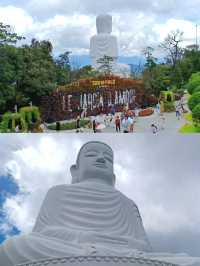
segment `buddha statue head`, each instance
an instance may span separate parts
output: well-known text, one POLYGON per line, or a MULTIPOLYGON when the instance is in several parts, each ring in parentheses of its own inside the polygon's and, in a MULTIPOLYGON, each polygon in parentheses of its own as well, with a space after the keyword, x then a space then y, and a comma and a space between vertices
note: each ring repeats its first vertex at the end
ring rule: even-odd
POLYGON ((97 32, 99 34, 111 34, 112 30, 112 16, 108 15, 100 15, 96 18, 96 22, 97 32))
POLYGON ((83 145, 78 154, 76 164, 71 166, 72 184, 76 183, 80 183, 85 181, 92 182, 114 186, 115 184, 115 176, 113 170, 113 152, 111 148, 106 144, 101 142, 93 141, 87 143, 83 145))

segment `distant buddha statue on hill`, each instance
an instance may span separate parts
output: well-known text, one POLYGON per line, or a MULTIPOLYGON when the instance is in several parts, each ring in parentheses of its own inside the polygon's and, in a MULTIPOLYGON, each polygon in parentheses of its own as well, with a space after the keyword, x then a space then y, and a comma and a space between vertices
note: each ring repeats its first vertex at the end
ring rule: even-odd
POLYGON ((96 68, 100 67, 98 61, 105 56, 112 57, 113 61, 113 64, 116 64, 118 56, 118 48, 117 39, 115 36, 111 35, 112 31, 112 16, 108 15, 99 15, 96 20, 96 25, 98 34, 92 37, 90 43, 90 54, 92 61, 92 65, 95 69, 96 68))
POLYGON ((0 265, 5 266, 12 266, 17 264, 35 261, 48 258, 71 256, 90 256, 94 255, 103 256, 132 256, 139 251, 152 251, 146 236, 141 217, 135 203, 120 192, 115 189, 115 176, 113 172, 113 150, 107 145, 100 142, 88 142, 80 150, 77 159, 76 164, 71 167, 72 185, 61 185, 51 188, 47 194, 41 208, 33 230, 29 235, 18 236, 8 239, 0 248, 0 265))
POLYGON ((100 62, 105 56, 113 59, 110 63, 112 68, 112 73, 120 76, 129 77, 130 75, 130 68, 128 65, 124 64, 119 64, 117 63, 118 57, 118 44, 117 37, 111 34, 112 32, 112 16, 111 16, 107 14, 103 15, 99 15, 96 19, 97 35, 95 35, 91 38, 90 43, 90 55, 92 62, 92 66, 97 70, 101 69, 101 65, 102 63, 100 62))

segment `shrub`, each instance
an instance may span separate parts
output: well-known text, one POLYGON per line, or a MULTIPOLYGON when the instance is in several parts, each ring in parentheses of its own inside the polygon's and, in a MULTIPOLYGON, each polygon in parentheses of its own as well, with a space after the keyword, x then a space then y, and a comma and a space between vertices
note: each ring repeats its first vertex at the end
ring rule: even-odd
POLYGON ((194 107, 192 112, 192 116, 193 120, 195 126, 198 127, 200 126, 200 103, 194 107))
MULTIPOLYGON (((65 124, 60 124, 60 130, 71 130, 76 129, 76 121, 72 121, 74 122, 63 123, 65 124)), ((90 121, 88 120, 81 120, 80 123, 80 127, 84 127, 89 124, 90 121)), ((56 130, 56 124, 52 124, 54 125, 50 125, 49 124, 48 129, 52 130, 56 130)))
POLYGON ((190 98, 188 102, 188 103, 189 108, 192 112, 195 107, 196 106, 199 104, 200 104, 200 92, 197 92, 193 94, 190 98))
POLYGON ((196 88, 200 86, 200 72, 199 72, 192 74, 191 78, 190 78, 188 83, 186 84, 186 88, 191 95, 193 94, 196 88))
POLYGON ((2 121, 0 127, 0 132, 5 133, 12 133, 16 132, 16 127, 19 126, 19 132, 27 132, 27 125, 25 121, 21 115, 22 114, 16 113, 12 113, 8 112, 3 115, 2 121))
POLYGON ((167 112, 174 112, 175 110, 175 106, 173 102, 167 102, 169 101, 165 102, 164 103, 164 111, 167 112))
POLYGON ((200 92, 200 85, 198 86, 194 89, 193 93, 200 92))
POLYGON ((179 133, 189 134, 194 133, 200 133, 200 128, 198 127, 196 127, 192 124, 186 124, 184 125, 180 128, 179 133))

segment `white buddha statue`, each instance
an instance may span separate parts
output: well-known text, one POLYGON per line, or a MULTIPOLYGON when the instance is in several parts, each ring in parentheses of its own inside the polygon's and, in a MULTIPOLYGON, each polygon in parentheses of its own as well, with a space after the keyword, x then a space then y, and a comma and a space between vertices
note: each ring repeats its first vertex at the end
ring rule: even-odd
POLYGON ((90 54, 92 61, 92 66, 97 69, 98 69, 100 65, 97 61, 105 56, 107 56, 112 57, 113 61, 113 65, 116 64, 118 56, 118 48, 117 39, 115 36, 111 35, 112 31, 112 16, 108 15, 99 15, 96 20, 96 25, 98 34, 92 37, 90 43, 90 54))
POLYGON ((113 152, 111 148, 105 144, 100 142, 89 142, 81 148, 78 155, 76 164, 71 167, 72 185, 61 185, 51 188, 47 194, 41 208, 33 230, 29 235, 18 236, 8 239, 0 248, 0 266, 11 266, 23 263, 28 263, 48 258, 53 258, 69 256, 133 256, 141 251, 152 251, 146 236, 141 217, 135 203, 120 192, 115 189, 115 176, 113 172, 113 152))
POLYGON ((111 57, 112 59, 111 65, 112 69, 112 73, 121 76, 125 77, 129 77, 130 75, 130 66, 129 66, 125 64, 119 64, 117 63, 118 57, 118 44, 117 37, 112 35, 112 16, 108 15, 99 15, 96 20, 97 34, 98 35, 93 36, 90 41, 90 56, 92 61, 92 65, 94 69, 100 70, 101 64, 99 61, 101 59, 105 57, 103 56, 111 57))

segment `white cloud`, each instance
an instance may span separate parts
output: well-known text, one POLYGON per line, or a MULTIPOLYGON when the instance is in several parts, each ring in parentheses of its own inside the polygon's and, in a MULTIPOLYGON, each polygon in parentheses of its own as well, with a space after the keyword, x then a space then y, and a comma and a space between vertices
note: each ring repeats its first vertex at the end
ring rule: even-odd
POLYGON ((0 5, 0 21, 4 23, 12 26, 14 30, 15 31, 19 33, 17 34, 23 34, 29 32, 31 29, 32 31, 33 23, 34 23, 33 19, 24 9, 13 6, 9 6, 1 7, 0 5))
MULTIPOLYGON (((120 54, 125 56, 140 55, 142 50, 147 46, 157 47, 160 42, 165 38, 170 31, 179 28, 185 32, 185 40, 184 45, 191 44, 195 41, 195 22, 188 17, 184 18, 184 13, 181 18, 179 15, 175 16, 173 12, 181 8, 180 4, 173 1, 149 1, 145 0, 132 2, 133 1, 123 1, 119 0, 114 2, 110 1, 105 5, 104 1, 97 2, 88 0, 83 3, 78 0, 71 1, 69 6, 68 1, 60 0, 52 0, 44 1, 32 0, 20 6, 0 6, 0 13, 1 21, 8 24, 12 25, 16 32, 27 37, 28 43, 33 37, 41 40, 45 39, 50 40, 53 44, 55 54, 61 53, 68 50, 75 54, 89 54, 89 43, 91 36, 96 33, 95 24, 95 19, 96 15, 102 12, 110 12, 113 16, 113 33, 118 37, 120 54)), ((198 2, 193 1, 193 5, 186 8, 192 14, 198 2)))
POLYGON ((196 25, 192 22, 184 20, 179 20, 172 18, 173 19, 169 19, 166 23, 160 24, 156 24, 153 28, 153 29, 159 37, 158 41, 162 42, 169 32, 174 31, 177 29, 178 29, 184 32, 183 41, 183 46, 190 45, 188 44, 194 43, 194 42, 196 35, 196 25))

